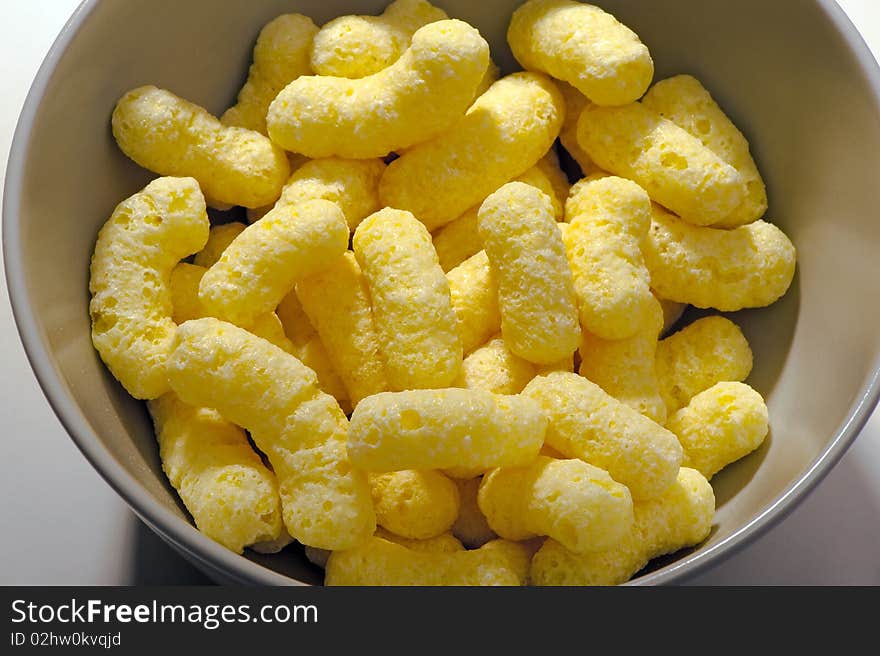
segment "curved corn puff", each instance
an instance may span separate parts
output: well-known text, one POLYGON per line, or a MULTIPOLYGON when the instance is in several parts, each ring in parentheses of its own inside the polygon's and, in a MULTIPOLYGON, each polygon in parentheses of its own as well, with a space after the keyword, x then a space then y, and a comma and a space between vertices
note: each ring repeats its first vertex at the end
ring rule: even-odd
POLYGON ((180 98, 168 91, 152 86, 143 86, 129 91, 118 100, 112 116, 112 132, 119 146, 126 155, 141 166, 162 175, 191 176, 197 180, 210 205, 224 208, 229 205, 256 207, 275 202, 289 173, 288 161, 283 151, 261 134, 242 128, 225 126, 203 108, 180 98))
POLYGON ((159 178, 118 205, 99 233, 91 261, 89 288, 91 295, 89 309, 92 341, 101 358, 113 375, 133 397, 140 399, 156 398, 169 391, 164 364, 172 349, 176 326, 172 318, 173 307, 169 287, 171 272, 180 260, 200 250, 207 240, 209 225, 204 199, 195 180, 191 178, 159 178))
POLYGON ((267 23, 260 31, 253 52, 253 61, 249 69, 247 80, 239 92, 236 104, 225 111, 219 120, 226 125, 239 126, 267 135, 266 116, 270 103, 285 86, 298 77, 312 73, 309 58, 309 52, 318 29, 311 19, 300 14, 284 14, 267 23))
POLYGON ((547 540, 532 559, 530 575, 534 584, 539 586, 560 585, 616 585, 628 580, 654 558, 702 542, 709 534, 715 509, 714 493, 707 480, 694 469, 681 468, 676 480, 661 496, 651 500, 634 503, 634 523, 629 533, 615 546, 603 551, 580 554, 573 553, 554 540, 547 540))
POLYGON ((556 372, 533 379, 523 391, 521 395, 538 401, 550 421, 546 434, 546 443, 569 458, 579 458, 608 472, 612 478, 628 487, 634 499, 641 500, 660 496, 674 481, 682 459, 682 449, 674 434, 609 395, 590 381, 574 373, 556 372))
POLYGON ((335 156, 359 159, 384 156, 393 151, 409 147, 438 135, 457 122, 467 109, 488 67, 490 49, 477 30, 461 21, 443 20, 423 26, 413 36, 410 47, 394 64, 370 76, 354 80, 339 77, 305 76, 295 80, 282 90, 270 105, 267 118, 268 130, 271 139, 284 148, 313 158, 335 156))
POLYGON ((184 403, 171 391, 149 402, 148 408, 154 424, 163 470, 193 518, 198 529, 206 535, 236 553, 241 553, 244 547, 276 539, 281 535, 282 525, 277 480, 251 447, 243 430, 223 419, 215 410, 193 407, 184 403))
POLYGON ((602 105, 621 105, 637 100, 647 89, 653 76, 654 66, 648 50, 635 33, 598 7, 570 0, 529 0, 513 12, 507 35, 508 42, 515 57, 525 69, 542 71, 569 83, 595 103, 602 105))
POLYGON ((409 210, 432 231, 460 216, 506 182, 528 170, 547 152, 558 134, 564 115, 563 99, 548 77, 534 73, 515 73, 497 81, 471 105, 466 114, 454 127, 436 138, 412 148, 388 166, 380 181, 379 194, 381 202, 388 206, 409 210))
POLYGON ((348 422, 334 399, 318 389, 316 375, 295 357, 235 326, 212 318, 187 321, 179 328, 176 346, 167 366, 170 385, 182 400, 193 405, 216 408, 224 417, 249 430, 255 443, 268 458, 278 478, 284 523, 292 537, 306 545, 330 549, 349 549, 369 538, 375 530, 375 519, 366 474, 352 467, 347 456, 345 442, 348 422))

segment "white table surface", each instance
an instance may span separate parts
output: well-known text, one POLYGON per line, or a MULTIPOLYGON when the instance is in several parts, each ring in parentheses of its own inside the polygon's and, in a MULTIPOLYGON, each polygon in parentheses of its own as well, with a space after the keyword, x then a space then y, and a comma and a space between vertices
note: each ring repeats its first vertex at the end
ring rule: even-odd
MULTIPOLYGON (((0 267, 0 429, 4 467, 0 482, 0 584, 90 584, 199 583, 207 580, 146 528, 82 457, 48 406, 28 365, 13 322, 3 271, 0 267)), ((737 555, 691 581, 700 584, 880 584, 880 411, 875 413, 860 438, 822 484, 787 519, 737 555)), ((32 79, 46 51, 77 4, 77 0, 1 0, 0 5, 0 60, 3 64, 0 116, 0 159, 3 177, 15 123, 32 79)), ((880 58, 880 3, 875 0, 839 0, 876 55, 880 58)))

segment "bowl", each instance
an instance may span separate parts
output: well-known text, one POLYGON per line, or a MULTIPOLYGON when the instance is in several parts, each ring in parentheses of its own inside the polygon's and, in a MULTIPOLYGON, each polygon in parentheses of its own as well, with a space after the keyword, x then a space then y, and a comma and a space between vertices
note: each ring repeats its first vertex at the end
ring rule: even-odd
MULTIPOLYGON (((600 4, 637 32, 650 49, 657 68, 656 79, 687 72, 699 78, 748 137, 767 184, 770 201, 768 216, 785 230, 799 250, 799 273, 785 298, 770 308, 734 313, 755 351, 755 369, 748 381, 768 399, 772 431, 762 448, 712 479, 719 507, 711 535, 702 545, 652 564, 634 583, 655 584, 678 581, 721 560, 780 520, 822 479, 856 437, 880 395, 880 266, 880 222, 876 215, 877 173, 880 169, 880 73, 871 54, 841 10, 830 0, 744 0, 734 3, 673 0, 657 3, 602 0, 600 4)), ((128 89, 147 83, 165 87, 218 113, 231 104, 247 70, 252 47, 260 27, 278 14, 298 10, 320 23, 343 13, 379 13, 387 1, 237 0, 218 5, 212 0, 154 0, 144 3, 86 0, 67 23, 45 60, 28 95, 11 148, 3 207, 3 244, 10 297, 23 343, 47 399, 85 457, 153 530, 215 580, 228 583, 287 584, 320 582, 321 575, 294 545, 277 556, 235 555, 199 533, 164 477, 145 405, 130 398, 104 368, 91 345, 88 312, 88 265, 97 232, 118 202, 143 187, 154 176, 133 164, 117 149, 110 132, 110 115, 116 100, 128 89)), ((437 0, 436 4, 479 28, 504 71, 516 69, 504 38, 510 15, 520 0, 437 0)))

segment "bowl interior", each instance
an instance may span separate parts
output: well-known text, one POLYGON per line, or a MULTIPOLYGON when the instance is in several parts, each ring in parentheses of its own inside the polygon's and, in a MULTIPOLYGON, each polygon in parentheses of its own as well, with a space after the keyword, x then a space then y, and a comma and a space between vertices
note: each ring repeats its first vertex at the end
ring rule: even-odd
MULTIPOLYGON (((851 440, 876 396, 876 374, 880 352, 880 288, 877 284, 880 225, 876 218, 877 173, 880 169, 880 87, 872 59, 839 9, 829 1, 745 0, 735 3, 671 0, 661 3, 603 0, 600 4, 635 30, 651 50, 659 78, 684 72, 698 76, 746 135, 769 188, 771 218, 791 236, 799 251, 799 270, 789 294, 772 308, 735 313, 755 351, 755 368, 749 382, 768 398, 772 435, 761 449, 713 479, 718 502, 716 525, 706 543, 640 578, 641 582, 664 582, 704 566, 771 521, 820 478, 851 440)), ((32 90, 12 148, 4 205, 4 244, 10 290, 25 346, 50 401, 86 456, 153 528, 222 581, 318 583, 320 575, 295 547, 273 557, 232 555, 191 528, 187 515, 161 472, 154 438, 143 404, 130 399, 103 367, 90 344, 88 312, 88 263, 97 232, 116 204, 154 177, 127 160, 114 144, 108 123, 115 101, 125 90, 147 83, 165 87, 220 114, 233 100, 246 72, 252 46, 260 27, 279 13, 298 11, 321 23, 339 14, 379 12, 386 0, 335 2, 311 0, 236 0, 218 5, 210 0, 154 0, 149 3, 86 2, 62 34, 32 90)), ((436 4, 477 26, 490 43, 494 57, 507 72, 516 68, 503 37, 511 13, 520 1, 437 0, 436 4)))

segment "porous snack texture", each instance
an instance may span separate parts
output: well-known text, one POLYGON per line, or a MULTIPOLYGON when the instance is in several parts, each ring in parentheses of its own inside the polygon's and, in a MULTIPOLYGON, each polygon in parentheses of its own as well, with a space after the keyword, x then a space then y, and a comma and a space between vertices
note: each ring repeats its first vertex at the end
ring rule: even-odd
POLYGON ((165 176, 190 176, 197 180, 209 204, 224 208, 233 205, 256 207, 275 202, 289 173, 288 160, 282 150, 263 135, 244 128, 226 126, 203 108, 155 86, 144 86, 128 91, 118 102, 112 114, 112 132, 121 150, 140 166, 165 176))
POLYGON ((438 135, 458 121, 470 104, 489 64, 489 47, 477 30, 459 20, 445 20, 425 25, 414 34, 409 48, 396 62, 374 74, 358 79, 316 75, 299 77, 284 88, 271 103, 267 117, 269 136, 281 147, 313 158, 335 156, 354 158, 382 157, 393 151, 409 147, 438 135))
POLYGON ((90 269, 92 341, 109 371, 133 397, 148 401, 164 472, 199 531, 235 553, 257 552, 268 567, 283 549, 323 570, 326 585, 608 585, 626 582, 653 559, 708 540, 716 508, 710 479, 727 466, 755 470, 770 431, 773 402, 764 400, 747 338, 756 328, 746 317, 711 314, 768 306, 786 294, 795 274, 796 250, 781 228, 766 220, 767 192, 749 143, 729 116, 747 116, 715 102, 730 92, 717 72, 707 71, 715 97, 691 74, 674 75, 654 83, 654 59, 633 29, 648 6, 632 3, 623 22, 598 6, 571 0, 526 0, 486 33, 497 39, 503 27, 513 56, 525 70, 500 70, 481 31, 425 0, 394 0, 381 11, 332 17, 320 26, 301 13, 262 17, 263 29, 229 45, 251 60, 233 103, 218 120, 207 110, 155 85, 125 92, 112 113, 111 128, 122 153, 160 176, 119 204, 98 234, 90 269))

